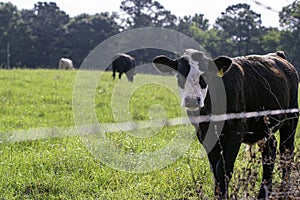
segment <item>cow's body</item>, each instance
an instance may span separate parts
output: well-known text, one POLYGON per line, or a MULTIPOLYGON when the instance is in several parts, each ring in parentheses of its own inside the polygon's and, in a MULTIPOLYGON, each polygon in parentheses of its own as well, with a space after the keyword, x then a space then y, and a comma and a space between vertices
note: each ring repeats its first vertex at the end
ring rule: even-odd
POLYGON ((117 72, 119 73, 119 79, 121 79, 122 74, 125 73, 129 81, 133 82, 133 77, 135 74, 134 70, 135 66, 135 59, 129 55, 125 54, 116 54, 112 63, 113 77, 114 80, 117 72))
MULTIPOLYGON (((286 60, 285 56, 282 52, 278 52, 262 56, 251 56, 232 58, 222 57, 212 60, 208 58, 200 52, 194 51, 190 51, 184 56, 176 60, 172 60, 162 56, 155 58, 153 61, 160 70, 166 72, 168 69, 162 66, 170 66, 169 70, 174 70, 183 76, 190 85, 199 85, 191 90, 198 95, 181 93, 186 96, 182 96, 183 106, 187 107, 189 116, 196 116, 201 118, 201 115, 207 115, 211 114, 211 110, 214 105, 211 105, 213 95, 218 98, 217 94, 209 91, 214 87, 214 83, 209 81, 215 79, 217 71, 221 72, 222 80, 224 84, 226 97, 226 113, 242 113, 271 110, 277 110, 298 109, 298 76, 294 67, 286 60), (204 75, 207 83, 200 80, 204 75), (198 83, 192 82, 198 76, 198 83), (212 64, 216 64, 214 70, 212 64)), ((298 113, 291 113, 275 115, 247 118, 238 118, 225 121, 224 127, 218 127, 220 123, 215 122, 215 128, 221 132, 218 141, 211 146, 204 141, 208 134, 216 134, 208 132, 209 122, 194 124, 198 138, 207 151, 210 163, 215 179, 215 195, 221 199, 228 197, 228 186, 233 170, 235 160, 242 142, 249 143, 254 143, 260 140, 265 140, 262 153, 263 165, 263 181, 258 198, 265 198, 272 189, 272 174, 276 152, 276 141, 274 134, 278 129, 280 132, 280 151, 282 159, 291 160, 293 156, 294 146, 294 139, 298 118, 298 113)), ((283 177, 287 176, 290 169, 286 165, 283 169, 283 177)), ((188 86, 179 82, 179 89, 184 90, 188 86)), ((217 102, 221 104, 225 102, 217 102)))
MULTIPOLYGON (((278 56, 270 55, 264 56, 251 56, 234 58, 230 70, 227 70, 222 78, 224 83, 227 97, 227 113, 234 113, 258 111, 271 110, 281 110, 298 108, 298 77, 295 68, 284 59, 278 56)), ((243 127, 246 131, 254 134, 243 139, 244 142, 252 143, 264 138, 268 130, 266 128, 266 123, 261 116, 260 120, 253 118, 244 120, 243 127)), ((273 116, 276 120, 271 118, 269 122, 269 127, 275 127, 274 131, 280 127, 275 125, 279 122, 277 120, 282 120, 283 115, 279 115, 277 116, 273 116)))
POLYGON ((73 64, 72 60, 71 60, 67 58, 61 58, 59 61, 59 69, 71 70, 75 68, 73 68, 73 64))

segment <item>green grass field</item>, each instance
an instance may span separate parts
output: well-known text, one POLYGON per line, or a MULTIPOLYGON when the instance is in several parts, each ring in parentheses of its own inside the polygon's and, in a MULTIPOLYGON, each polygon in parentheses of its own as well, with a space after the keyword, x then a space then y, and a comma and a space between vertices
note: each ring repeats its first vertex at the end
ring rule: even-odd
MULTIPOLYGON (((213 199, 213 181, 208 162, 200 145, 195 136, 188 150, 177 160, 162 169, 140 173, 134 173, 115 169, 102 162, 100 157, 95 156, 85 144, 75 130, 68 135, 48 134, 46 138, 25 137, 24 141, 13 140, 12 134, 15 130, 20 134, 24 130, 48 129, 55 127, 57 131, 76 126, 72 110, 72 95, 78 71, 38 70, 0 70, 0 93, 1 97, 0 112, 0 131, 2 140, 0 146, 0 199, 213 199)), ((110 73, 105 72, 95 87, 94 111, 97 119, 100 123, 110 123, 121 122, 124 116, 129 116, 132 121, 139 122, 164 117, 170 118, 181 117, 182 111, 176 92, 165 85, 171 83, 176 87, 175 77, 165 77, 137 74, 135 82, 141 86, 132 89, 128 98, 126 90, 134 85, 126 81, 124 76, 122 81, 112 81, 110 73), (127 104, 127 108, 117 103, 123 99, 127 104), (113 109, 120 114, 121 119, 116 119, 113 109), (147 84, 143 84, 146 80, 147 84)), ((135 153, 155 152, 165 147, 176 135, 177 131, 183 129, 193 133, 194 129, 190 126, 184 126, 167 127, 158 130, 153 128, 142 130, 138 132, 118 132, 106 133, 106 137, 119 149, 124 152, 135 153)), ((253 198, 256 194, 261 180, 260 173, 254 173, 260 170, 260 152, 255 159, 251 159, 246 150, 246 145, 242 145, 236 164, 234 177, 232 181, 231 191, 241 199, 248 195, 253 198)), ((275 187, 280 177, 278 163, 275 172, 275 187)), ((95 76, 95 72, 85 72, 84 76, 87 80, 95 76)), ((300 145, 299 133, 297 133, 297 139, 296 148, 300 145)), ((299 178, 299 171, 296 175, 296 182, 299 178)), ((254 147, 254 152, 258 152, 258 147, 254 147)))

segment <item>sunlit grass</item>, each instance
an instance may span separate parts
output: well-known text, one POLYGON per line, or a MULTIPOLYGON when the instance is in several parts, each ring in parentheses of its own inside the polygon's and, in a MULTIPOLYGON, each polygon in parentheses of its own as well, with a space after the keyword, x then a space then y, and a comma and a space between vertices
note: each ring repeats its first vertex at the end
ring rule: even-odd
MULTIPOLYGON (((116 170, 103 163, 88 150, 81 138, 74 133, 71 137, 63 137, 21 142, 7 143, 3 142, 0 146, 0 199, 213 199, 213 181, 208 162, 201 146, 195 137, 188 151, 176 161, 170 165, 162 169, 144 173, 132 173, 116 170)), ((0 96, 1 100, 0 109, 0 130, 1 136, 15 130, 26 130, 30 128, 53 127, 70 127, 75 126, 72 109, 72 94, 78 71, 38 70, 0 70, 0 96)), ((128 120, 124 114, 129 113, 130 120, 136 122, 154 119, 179 117, 183 114, 180 108, 175 79, 171 77, 163 77, 137 74, 134 83, 129 83, 126 79, 112 81, 110 72, 105 72, 98 82, 95 91, 95 111, 97 119, 100 123, 122 122, 128 120), (120 99, 127 103, 127 109, 117 106, 120 99), (115 119, 116 112, 121 119, 115 119), (129 90, 130 96, 126 96, 129 90), (112 100, 113 95, 117 98, 112 100)), ((106 137, 113 142, 115 146, 125 152, 137 153, 154 152, 161 149, 173 139, 178 129, 174 127, 166 127, 153 133, 144 129, 143 133, 129 132, 106 133, 106 137)), ((236 172, 241 173, 249 157, 243 144, 235 168, 236 172)), ((92 72, 85 72, 88 79, 92 72)), ((297 146, 299 146, 299 134, 297 134, 297 146)), ((186 127, 193 133, 193 127, 186 127)), ((256 189, 260 184, 258 177, 256 189)), ((232 185, 238 182, 233 180, 232 185)), ((260 160, 260 154, 256 158, 260 160)), ((250 194, 256 194, 257 190, 250 194)))

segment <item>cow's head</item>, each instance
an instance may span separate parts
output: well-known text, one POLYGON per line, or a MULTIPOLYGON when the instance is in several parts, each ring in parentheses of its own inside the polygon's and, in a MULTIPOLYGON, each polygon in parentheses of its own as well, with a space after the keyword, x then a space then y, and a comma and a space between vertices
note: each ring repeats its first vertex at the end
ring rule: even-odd
POLYGON ((136 74, 135 68, 136 64, 135 63, 135 59, 131 57, 131 65, 127 66, 129 67, 128 71, 126 71, 126 74, 128 81, 133 82, 134 77, 136 74))
POLYGON ((153 59, 154 66, 161 72, 164 73, 176 72, 179 89, 181 98, 181 105, 191 111, 195 111, 204 107, 204 101, 207 95, 208 89, 208 85, 205 80, 208 80, 208 76, 223 76, 223 74, 231 65, 232 61, 230 58, 223 56, 213 60, 209 58, 202 52, 192 49, 187 49, 185 53, 179 58, 174 60, 169 58, 165 56, 159 56, 153 59))
POLYGON ((127 73, 126 71, 126 76, 128 80, 128 81, 133 82, 134 76, 135 74, 134 69, 129 70, 127 73))

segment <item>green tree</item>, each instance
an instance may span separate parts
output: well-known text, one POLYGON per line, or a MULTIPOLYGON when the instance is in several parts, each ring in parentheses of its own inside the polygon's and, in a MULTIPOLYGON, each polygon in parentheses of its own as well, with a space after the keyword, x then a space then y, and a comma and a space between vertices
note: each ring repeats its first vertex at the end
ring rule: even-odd
POLYGON ((204 47, 212 57, 216 57, 223 54, 224 55, 228 55, 228 52, 226 52, 227 47, 228 43, 224 42, 222 39, 222 31, 214 27, 205 32, 203 45, 204 47))
POLYGON ((75 66, 79 67, 83 60, 91 50, 95 48, 98 44, 114 34, 118 33, 120 28, 109 13, 102 13, 94 15, 82 14, 71 19, 67 27, 68 32, 65 37, 66 45, 67 49, 69 49, 68 56, 72 58, 74 62, 75 66))
POLYGON ((150 26, 161 27, 166 27, 170 28, 175 26, 176 19, 175 15, 171 14, 171 12, 165 9, 159 2, 150 0, 123 0, 121 3, 120 9, 124 12, 126 17, 122 19, 122 23, 125 29, 128 28, 134 28, 150 26))
POLYGON ((281 27, 287 30, 296 30, 300 29, 300 2, 299 0, 295 0, 293 3, 283 8, 281 12, 279 13, 280 23, 281 27))
POLYGON ((178 31, 183 33, 189 36, 192 36, 199 35, 199 32, 207 31, 209 27, 209 20, 204 18, 204 15, 202 14, 196 14, 193 16, 184 16, 183 18, 179 18, 179 22, 177 28, 178 31))
POLYGON ((56 3, 39 2, 34 5, 34 9, 32 10, 23 11, 23 18, 26 24, 26 25, 30 27, 30 36, 32 41, 32 45, 29 50, 31 53, 31 61, 29 64, 30 66, 43 67, 53 67, 57 66, 59 58, 64 55, 66 50, 65 45, 64 36, 66 32, 65 26, 69 21, 69 16, 56 5, 56 3))
POLYGON ((289 61, 294 64, 300 74, 300 62, 299 58, 300 44, 300 35, 299 31, 282 31, 280 39, 281 43, 281 49, 285 52, 287 56, 289 61))
POLYGON ((264 53, 277 52, 275 51, 281 50, 281 40, 280 42, 281 35, 281 31, 280 31, 276 28, 267 28, 262 30, 263 32, 263 34, 261 38, 261 44, 264 51, 264 53))
POLYGON ((0 66, 4 66, 8 67, 12 66, 15 67, 23 64, 21 62, 21 57, 23 46, 23 41, 27 39, 26 34, 27 30, 22 20, 20 13, 15 6, 11 3, 6 3, 0 2, 0 66), (7 56, 10 58, 7 60, 7 56))
POLYGON ((300 62, 299 58, 300 46, 300 1, 296 0, 292 4, 287 6, 283 8, 279 15, 280 17, 280 23, 282 27, 284 30, 282 31, 281 38, 282 50, 284 50, 285 51, 288 58, 295 66, 300 73, 300 62))
POLYGON ((256 13, 250 9, 250 5, 246 4, 239 4, 233 5, 228 7, 225 12, 223 12, 221 17, 216 20, 216 28, 217 28, 223 31, 222 38, 223 36, 223 41, 227 43, 227 51, 231 56, 242 55, 252 53, 258 53, 262 52, 260 46, 261 28, 262 30, 261 21, 261 15, 256 13))
POLYGON ((183 18, 179 18, 178 30, 183 30, 183 31, 189 27, 191 25, 193 25, 200 29, 204 31, 207 31, 209 27, 209 20, 205 18, 203 14, 196 14, 193 16, 184 16, 183 18))

